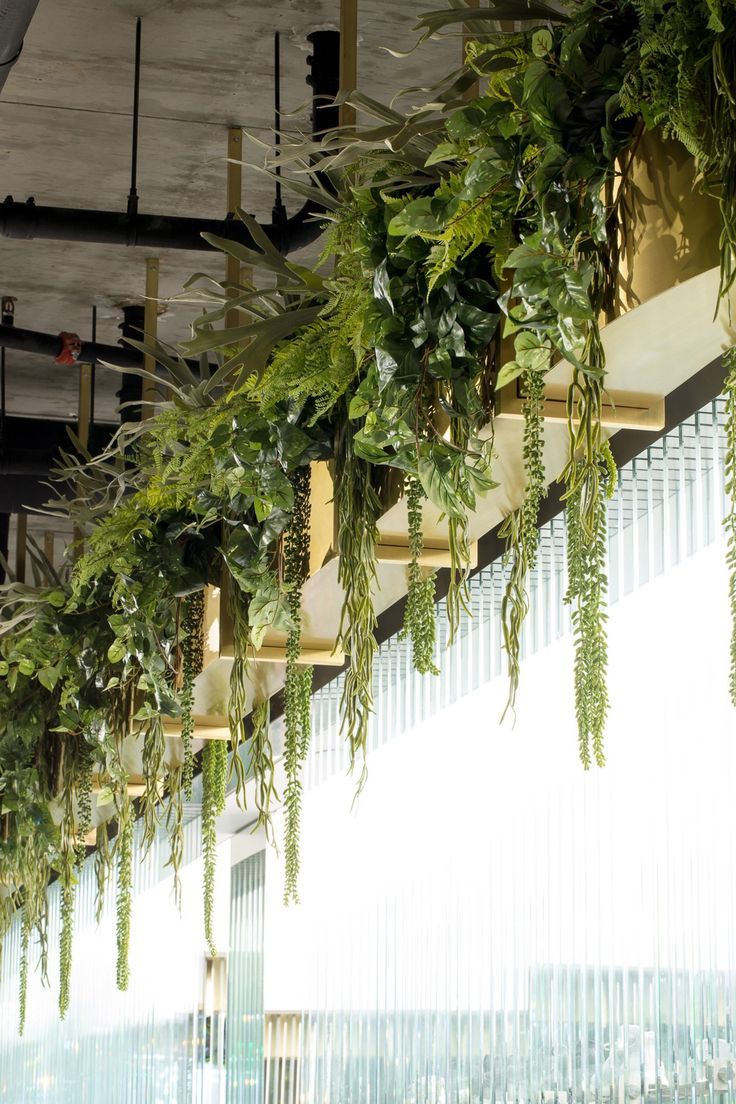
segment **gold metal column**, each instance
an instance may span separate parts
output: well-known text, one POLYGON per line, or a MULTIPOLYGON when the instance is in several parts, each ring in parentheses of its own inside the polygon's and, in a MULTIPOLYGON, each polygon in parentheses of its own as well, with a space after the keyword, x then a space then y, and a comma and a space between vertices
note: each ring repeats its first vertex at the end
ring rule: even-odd
MULTIPOLYGON (((357 0, 340 0, 340 89, 341 93, 354 91, 357 86, 357 47, 358 19, 357 0)), ((356 113, 353 107, 346 104, 341 104, 339 118, 340 126, 354 126, 356 121, 356 113)))
MULTIPOLYGON (((242 201, 242 177, 243 133, 241 127, 229 127, 228 131, 227 166, 227 212, 228 216, 234 216, 242 201)), ((226 282, 236 285, 241 282, 241 271, 239 261, 228 254, 226 258, 226 282)), ((226 329, 237 326, 240 321, 238 310, 230 310, 226 313, 224 323, 226 329)))
MULTIPOLYGON (((156 340, 157 332, 159 285, 159 258, 146 258, 146 283, 145 290, 144 327, 145 341, 150 344, 156 340)), ((155 402, 157 397, 154 381, 143 378, 142 395, 143 403, 141 417, 146 418, 150 416, 152 412, 151 407, 144 404, 155 402)), ((156 359, 149 355, 144 355, 144 369, 154 375, 156 371, 156 359)))
POLYGON ((83 448, 87 449, 89 445, 90 422, 91 412, 92 368, 91 364, 79 363, 79 370, 78 422, 77 427, 77 435, 83 448))

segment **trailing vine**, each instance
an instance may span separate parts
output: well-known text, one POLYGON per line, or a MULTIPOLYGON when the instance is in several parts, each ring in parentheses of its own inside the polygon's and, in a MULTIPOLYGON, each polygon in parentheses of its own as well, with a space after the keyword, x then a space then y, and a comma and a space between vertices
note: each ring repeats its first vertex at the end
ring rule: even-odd
POLYGON ((129 958, 133 872, 134 819, 130 801, 126 798, 119 812, 118 834, 115 845, 115 855, 117 872, 116 919, 116 940, 117 944, 116 965, 116 984, 119 991, 127 991, 130 975, 129 958))
MULTIPOLYGON (((607 441, 602 438, 600 423, 601 386, 597 381, 575 373, 568 403, 569 418, 577 423, 570 440, 581 449, 574 452, 565 471, 566 499, 568 586, 565 601, 570 604, 575 648, 575 704, 580 758, 585 770, 591 766, 591 757, 599 767, 605 764, 603 745, 605 724, 609 703, 607 684, 606 594, 607 590, 607 499, 613 495, 617 482, 616 467, 607 441)), ((594 334, 591 339, 594 347, 599 340, 594 334)))
POLYGON ((184 769, 183 765, 168 768, 167 781, 168 800, 166 805, 165 820, 169 843, 169 858, 166 865, 172 868, 174 901, 177 907, 181 911, 182 898, 180 873, 184 855, 184 814, 183 799, 185 791, 183 779, 184 769))
POLYGON ((417 479, 409 477, 406 482, 406 494, 408 522, 410 561, 407 571, 408 590, 401 637, 411 640, 413 666, 421 674, 431 673, 437 675, 439 670, 434 661, 436 637, 435 596, 435 571, 424 571, 420 563, 424 545, 422 526, 422 503, 425 497, 421 485, 417 479))
POLYGON ((203 591, 197 591, 184 598, 184 615, 182 621, 182 684, 180 694, 181 720, 181 735, 183 750, 182 786, 187 800, 191 799, 193 768, 192 740, 194 728, 193 708, 194 702, 194 681, 204 666, 204 625, 205 603, 203 591))
POLYGON ((213 740, 206 743, 202 758, 202 785, 203 789, 202 810, 202 848, 204 871, 203 884, 204 906, 204 925, 205 937, 210 954, 214 957, 217 953, 214 938, 214 902, 217 850, 216 823, 225 806, 228 764, 228 747, 225 741, 213 740))
POLYGON ((731 702, 736 707, 736 347, 732 347, 724 355, 726 410, 726 419, 725 430, 726 444, 724 461, 726 494, 728 499, 728 507, 724 520, 724 525, 726 536, 726 561, 729 574, 729 603, 731 618, 730 663, 729 686, 731 702))
POLYGON ((301 642, 301 604, 302 588, 309 574, 310 524, 310 468, 306 466, 293 473, 294 503, 289 527, 284 537, 284 582, 289 588, 289 606, 292 624, 286 643, 286 678, 284 700, 284 760, 286 779, 284 795, 285 830, 284 848, 285 868, 284 903, 298 902, 298 883, 300 852, 299 841, 302 790, 301 773, 308 750, 311 733, 311 695, 313 668, 309 665, 300 666, 301 642))
POLYGON ((23 1036, 25 1029, 27 1014, 27 999, 30 937, 31 933, 31 927, 26 910, 24 910, 21 922, 19 977, 19 1010, 18 1033, 23 1036))
POLYGON ((538 545, 538 522, 541 503, 547 492, 543 458, 543 424, 544 372, 528 368, 521 376, 523 402, 522 407, 524 422, 523 456, 526 479, 525 497, 521 507, 506 518, 499 531, 500 537, 506 541, 505 563, 508 567, 509 574, 501 606, 502 630, 508 665, 509 693, 504 713, 509 709, 514 709, 520 678, 520 658, 521 630, 529 609, 528 579, 536 564, 538 545))
POLYGON ((338 639, 350 661, 344 680, 342 699, 343 732, 348 742, 351 770, 362 757, 360 787, 366 778, 365 757, 369 722, 373 700, 373 665, 377 647, 375 636, 376 616, 374 608, 372 590, 376 580, 376 546, 378 539, 377 522, 381 508, 370 465, 356 456, 351 447, 352 430, 348 422, 343 432, 335 466, 335 496, 338 513, 338 581, 345 593, 338 639))
POLYGON ((275 788, 275 771, 274 754, 270 736, 270 703, 267 698, 254 705, 251 716, 252 730, 249 749, 252 773, 255 785, 255 804, 258 815, 256 826, 264 831, 267 842, 275 843, 271 814, 273 802, 279 798, 275 788))

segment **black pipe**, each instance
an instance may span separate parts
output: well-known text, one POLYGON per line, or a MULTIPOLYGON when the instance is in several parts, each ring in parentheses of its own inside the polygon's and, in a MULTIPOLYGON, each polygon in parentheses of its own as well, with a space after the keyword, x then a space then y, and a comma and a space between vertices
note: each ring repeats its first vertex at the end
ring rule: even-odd
MULTIPOLYGON (((12 196, 7 196, 0 206, 0 235, 14 239, 29 240, 38 238, 146 247, 150 249, 180 249, 205 252, 213 247, 201 237, 206 233, 239 242, 253 249, 258 249, 245 225, 237 218, 209 219, 139 214, 131 218, 124 212, 42 206, 36 204, 32 197, 24 203, 15 201, 12 196)), ((297 214, 276 225, 269 223, 261 227, 269 239, 283 253, 309 245, 320 235, 322 225, 307 220, 313 209, 311 204, 306 204, 297 214)))
POLYGON ((22 50, 24 37, 37 7, 38 0, 5 0, 0 7, 0 92, 4 86, 11 69, 19 57, 22 50))
MULTIPOLYGON (((28 330, 13 326, 0 325, 0 347, 13 349, 55 358, 60 351, 61 345, 59 336, 28 330)), ((135 349, 92 342, 83 342, 79 360, 83 363, 92 363, 98 360, 104 360, 119 367, 139 367, 142 363, 142 355, 135 349)), ((135 336, 141 339, 141 332, 137 332, 135 336)))
MULTIPOLYGON (((48 357, 55 360, 61 348, 61 336, 0 324, 0 348, 7 348, 48 357)), ((119 368, 141 367, 143 363, 143 354, 136 349, 125 345, 110 345, 93 340, 89 342, 82 341, 79 362, 93 365, 93 369, 97 362, 101 360, 119 368)), ((134 306, 123 306, 124 321, 120 327, 124 338, 132 338, 139 341, 144 340, 143 317, 143 307, 134 306), (136 312, 132 321, 129 317, 130 312, 136 312)), ((195 374, 199 374, 201 368, 199 360, 184 361, 195 374)), ((93 330, 96 334, 96 318, 93 330)))
MULTIPOLYGON (((151 249, 209 250, 211 246, 200 235, 208 233, 257 248, 244 224, 236 218, 206 219, 45 206, 37 206, 32 196, 24 204, 8 196, 0 206, 0 235, 16 239, 44 238, 53 240, 78 241, 145 247, 151 249)), ((318 31, 308 36, 314 52, 309 59, 312 71, 308 79, 314 94, 312 118, 313 134, 318 134, 331 126, 336 109, 323 103, 335 98, 339 85, 339 33, 335 31, 318 31)), ((293 251, 312 243, 321 233, 321 224, 309 217, 320 212, 307 202, 296 215, 261 226, 262 230, 281 252, 293 251)))

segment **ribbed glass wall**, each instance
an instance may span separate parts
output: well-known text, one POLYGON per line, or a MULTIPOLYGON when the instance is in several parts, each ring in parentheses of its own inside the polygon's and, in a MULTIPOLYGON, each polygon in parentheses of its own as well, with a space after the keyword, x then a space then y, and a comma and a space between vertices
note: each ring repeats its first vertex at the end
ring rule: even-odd
MULTIPOLYGON (((300 906, 283 909, 280 859, 272 850, 251 855, 230 870, 230 847, 220 849, 216 941, 230 956, 208 960, 202 934, 198 817, 187 824, 183 914, 173 904, 165 841, 156 844, 136 872, 129 993, 115 990, 114 890, 94 926, 94 870, 86 864, 79 889, 72 1005, 64 1025, 56 1017, 57 964, 52 954, 49 990, 31 977, 26 1037, 17 1038, 19 927, 12 930, 0 968, 0 1100, 178 1104, 369 1104, 485 1104, 676 1101, 735 1104, 736 872, 732 808, 736 724, 727 696, 728 618, 723 547, 723 406, 718 399, 626 467, 609 511, 611 590, 608 766, 585 775, 577 762, 568 613, 564 603, 564 518, 556 518, 542 530, 516 721, 499 724, 507 693, 499 614, 506 574, 500 563, 481 570, 471 581, 472 618, 464 617, 458 642, 446 652, 446 609, 439 605, 439 677, 415 675, 406 644, 394 638, 382 645, 376 667, 368 783, 356 805, 338 722, 339 679, 314 697, 314 740, 306 768, 300 906)), ((50 946, 58 941, 58 900, 52 886, 50 946)))
POLYGON ((497 563, 473 579, 473 612, 437 679, 412 674, 404 645, 394 639, 380 649, 368 783, 351 813, 355 780, 347 778, 337 718, 338 685, 318 694, 303 821, 302 905, 286 912, 279 907, 279 870, 267 878, 265 1000, 273 1102, 353 1102, 529 1102, 706 1100, 732 1104, 735 1085, 736 926, 733 791, 736 780, 736 724, 728 696, 727 581, 720 533, 723 510, 722 403, 713 403, 625 468, 609 514, 612 591, 607 767, 585 773, 577 761, 572 685, 572 651, 564 603, 564 521, 558 518, 543 529, 516 721, 499 724, 506 693, 498 614, 505 573, 497 563))
MULTIPOLYGON (((209 1007, 211 986, 203 935, 199 819, 185 826, 185 853, 182 874, 183 909, 180 914, 173 897, 166 838, 158 839, 143 860, 135 862, 130 955, 131 979, 128 992, 120 994, 115 985, 115 886, 110 885, 99 926, 95 922, 95 876, 93 860, 86 861, 78 887, 71 1006, 63 1024, 57 1012, 59 903, 57 884, 49 890, 49 987, 33 969, 29 974, 26 1029, 23 1038, 18 1037, 18 973, 20 954, 20 921, 15 922, 7 939, 0 968, 0 1100, 18 1104, 52 1101, 56 1104, 137 1104, 144 1101, 153 1104, 215 1104, 224 1088, 224 1052, 209 1007)), ((227 941, 226 906, 229 887, 227 855, 223 853, 218 882, 218 937, 227 941)))
POLYGON ((263 1098, 264 1040, 264 1022, 263 1009, 265 852, 261 851, 234 865, 231 874, 230 949, 228 960, 227 1104, 260 1104, 263 1098))

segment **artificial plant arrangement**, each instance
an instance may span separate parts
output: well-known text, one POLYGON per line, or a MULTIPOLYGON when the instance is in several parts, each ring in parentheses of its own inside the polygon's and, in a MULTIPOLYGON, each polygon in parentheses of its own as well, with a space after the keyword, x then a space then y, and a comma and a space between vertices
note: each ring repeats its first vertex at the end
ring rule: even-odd
MULTIPOLYGON (((210 242, 256 272, 253 283, 220 283, 199 274, 189 290, 202 307, 190 340, 175 352, 155 346, 167 394, 150 419, 123 428, 102 458, 68 456, 57 508, 71 516, 83 537, 67 576, 55 576, 39 554, 37 586, 6 585, 0 611, 0 937, 22 904, 21 1025, 32 935, 46 968, 46 885, 54 872, 62 883, 60 1011, 68 1007, 75 885, 94 819, 100 892, 116 870, 119 986, 126 987, 135 819, 140 814, 144 848, 163 824, 169 832, 175 874, 182 856, 182 799, 190 794, 194 770, 193 684, 202 663, 203 589, 226 579, 236 644, 229 703, 232 755, 223 742, 209 742, 201 757, 206 936, 211 945, 216 821, 231 773, 241 800, 252 776, 258 820, 270 837, 275 785, 267 701, 254 696, 249 670, 269 629, 286 632, 285 747, 286 899, 297 898, 301 769, 309 745, 311 670, 300 665, 301 591, 308 574, 310 464, 324 459, 333 465, 343 615, 338 642, 350 658, 343 691, 343 733, 362 779, 372 697, 377 521, 399 482, 407 498, 411 556, 404 628, 419 672, 435 671, 434 580, 421 566, 423 505, 429 500, 446 518, 452 562, 447 607, 452 633, 461 621, 469 567, 468 523, 478 497, 492 487, 493 413, 497 390, 517 379, 524 399, 526 498, 506 522, 508 585, 502 611, 512 705, 519 681, 519 650, 546 478, 542 460, 544 377, 556 359, 570 364, 568 461, 564 470, 568 541, 568 593, 575 638, 575 698, 581 762, 602 764, 606 710, 606 502, 617 476, 600 417, 606 378, 599 320, 613 309, 620 224, 634 151, 643 129, 659 127, 685 144, 722 211, 722 294, 736 275, 736 25, 734 0, 588 0, 553 6, 537 0, 502 0, 483 10, 457 5, 421 18, 423 37, 470 33, 464 65, 431 90, 431 103, 404 113, 356 94, 350 98, 366 120, 360 127, 329 132, 317 146, 283 136, 278 162, 327 223, 322 261, 314 270, 284 259, 246 214, 254 248, 212 238, 210 242), (142 759, 146 791, 135 805, 127 786, 133 748, 142 759), (163 720, 181 722, 181 755, 167 754, 163 720), (202 357, 199 375, 185 358, 202 357), (237 311, 240 324, 221 327, 237 311)), ((729 492, 736 482, 736 360, 729 356, 729 492)), ((736 505, 727 519, 731 570, 736 577, 736 505)))

